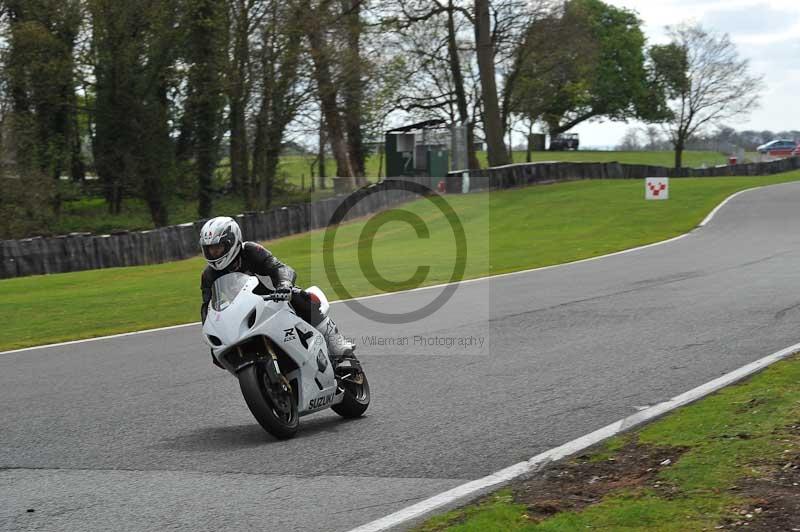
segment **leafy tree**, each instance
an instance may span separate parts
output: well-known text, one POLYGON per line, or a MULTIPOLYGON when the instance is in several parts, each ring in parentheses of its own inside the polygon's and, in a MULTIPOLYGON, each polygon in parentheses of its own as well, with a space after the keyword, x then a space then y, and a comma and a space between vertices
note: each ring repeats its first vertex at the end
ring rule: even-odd
POLYGON ((168 224, 168 205, 173 189, 175 149, 170 126, 172 109, 170 96, 177 84, 175 69, 179 47, 178 18, 178 3, 171 0, 130 0, 122 3, 112 0, 89 0, 93 26, 93 45, 96 57, 94 70, 96 99, 95 116, 95 162, 98 174, 105 186, 105 194, 111 213, 120 213, 124 190, 134 191, 145 200, 155 226, 168 224))
POLYGON ((212 181, 219 158, 219 146, 222 133, 223 108, 225 104, 223 75, 226 65, 227 33, 226 4, 218 0, 189 0, 183 5, 184 28, 186 36, 184 57, 188 66, 184 122, 194 158, 194 165, 198 181, 198 215, 202 218, 210 218, 212 207, 212 181))
POLYGON ((514 88, 514 109, 530 120, 543 120, 552 136, 562 133, 587 120, 599 117, 622 120, 632 118, 651 120, 664 117, 663 98, 658 85, 651 78, 646 67, 644 48, 645 40, 639 19, 633 12, 607 4, 599 0, 569 0, 562 8, 532 22, 525 39, 517 51, 519 66, 518 80, 514 88))
POLYGON ((75 180, 83 179, 83 165, 80 154, 80 133, 78 128, 73 51, 84 18, 79 0, 5 0, 2 4, 8 18, 6 37, 8 44, 5 74, 12 103, 12 126, 16 150, 16 161, 23 171, 34 170, 57 180, 67 169, 75 180))

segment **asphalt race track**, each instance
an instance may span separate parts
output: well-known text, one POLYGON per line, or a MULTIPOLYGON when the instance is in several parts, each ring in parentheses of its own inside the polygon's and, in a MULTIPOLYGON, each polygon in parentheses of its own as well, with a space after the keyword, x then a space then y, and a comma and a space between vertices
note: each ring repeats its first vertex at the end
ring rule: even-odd
MULTIPOLYGON (((346 334, 356 336, 373 391, 373 402, 364 419, 344 422, 330 410, 302 419, 300 435, 289 441, 276 441, 258 426, 244 403, 235 379, 212 365, 195 326, 86 343, 0 355, 0 528, 7 530, 348 530, 442 491, 523 460, 635 412, 637 407, 658 403, 800 340, 800 184, 784 184, 747 192, 731 200, 708 225, 670 243, 598 260, 462 284, 445 307, 419 323, 389 326, 364 319, 339 302, 333 306, 335 317, 346 334), (389 345, 365 345, 362 336, 374 337, 389 345), (435 345, 415 345, 415 335, 435 345)), ((439 288, 363 300, 372 308, 390 312, 415 309, 430 301, 439 288)))

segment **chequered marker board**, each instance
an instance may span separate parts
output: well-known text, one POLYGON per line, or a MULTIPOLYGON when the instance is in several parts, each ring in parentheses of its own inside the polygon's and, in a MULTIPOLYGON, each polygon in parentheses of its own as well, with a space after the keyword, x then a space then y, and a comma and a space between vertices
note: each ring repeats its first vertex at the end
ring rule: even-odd
POLYGON ((660 178, 645 178, 645 199, 650 200, 666 200, 669 196, 669 180, 665 176, 660 178))

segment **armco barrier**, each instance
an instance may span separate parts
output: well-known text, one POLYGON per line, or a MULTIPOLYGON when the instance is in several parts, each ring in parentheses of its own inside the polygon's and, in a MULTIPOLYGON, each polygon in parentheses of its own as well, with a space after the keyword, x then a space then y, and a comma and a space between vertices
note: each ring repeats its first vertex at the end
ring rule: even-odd
MULTIPOLYGON (((106 235, 93 235, 86 233, 74 233, 66 236, 44 237, 0 241, 0 279, 42 274, 59 273, 104 268, 153 264, 190 258, 199 254, 198 236, 204 220, 144 231, 121 231, 106 235)), ((265 212, 247 212, 234 216, 242 228, 244 238, 251 240, 267 240, 326 227, 335 211, 348 196, 339 196, 314 202, 274 208, 265 212)), ((347 220, 373 213, 415 198, 414 193, 401 190, 382 190, 359 203, 347 214, 347 220)), ((421 184, 434 190, 439 181, 437 177, 402 178, 421 184)), ((385 181, 370 187, 386 188, 385 181)))

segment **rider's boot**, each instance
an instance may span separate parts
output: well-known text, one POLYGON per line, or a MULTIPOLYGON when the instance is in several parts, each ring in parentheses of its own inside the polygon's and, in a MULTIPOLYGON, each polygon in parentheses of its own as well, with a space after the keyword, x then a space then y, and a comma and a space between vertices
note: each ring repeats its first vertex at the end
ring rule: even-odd
POLYGON ((339 331, 337 326, 330 317, 326 317, 323 321, 319 323, 316 327, 323 335, 327 344, 333 366, 336 368, 343 359, 350 358, 355 358, 353 352, 355 349, 355 345, 348 341, 339 331))

